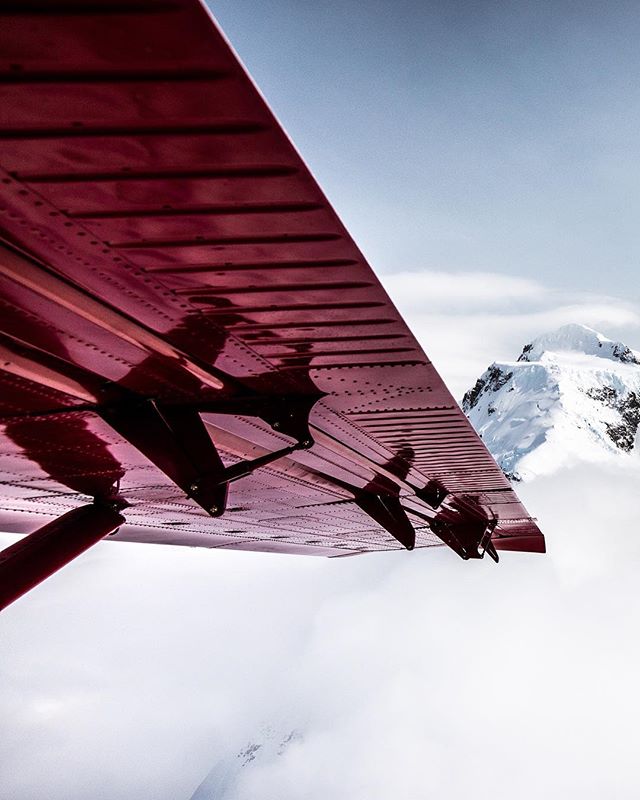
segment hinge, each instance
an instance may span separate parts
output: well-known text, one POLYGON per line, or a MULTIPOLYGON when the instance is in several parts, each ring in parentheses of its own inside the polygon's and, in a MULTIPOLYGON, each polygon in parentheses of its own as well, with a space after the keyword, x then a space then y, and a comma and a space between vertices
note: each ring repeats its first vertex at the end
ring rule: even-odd
POLYGON ((486 552, 496 563, 500 560, 491 538, 498 521, 488 517, 484 509, 468 498, 455 496, 449 502, 451 508, 444 508, 430 523, 430 527, 435 534, 465 560, 483 558, 486 552))

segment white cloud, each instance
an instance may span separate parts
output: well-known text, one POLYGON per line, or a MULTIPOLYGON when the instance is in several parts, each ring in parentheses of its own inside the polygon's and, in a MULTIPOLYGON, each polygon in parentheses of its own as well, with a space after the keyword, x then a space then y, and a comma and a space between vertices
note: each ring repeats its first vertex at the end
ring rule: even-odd
POLYGON ((554 290, 535 281, 492 273, 449 273, 428 271, 393 273, 381 276, 385 287, 455 396, 458 400, 489 364, 496 360, 515 360, 526 343, 536 336, 570 322, 586 324, 599 330, 613 338, 627 339, 630 347, 637 347, 640 342, 640 308, 632 302, 615 297, 599 296, 583 292, 567 293, 554 290))
POLYGON ((3 662, 0 714, 9 735, 0 740, 0 778, 6 798, 22 800, 46 791, 48 799, 188 797, 216 760, 253 736, 263 722, 286 720, 304 730, 304 738, 285 755, 247 773, 230 799, 385 800, 390 797, 505 798, 637 798, 640 788, 636 766, 640 601, 637 589, 640 543, 637 538, 640 465, 634 470, 580 468, 520 488, 526 502, 539 517, 549 541, 549 556, 505 554, 497 567, 491 561, 463 563, 447 550, 329 561, 104 543, 5 612, 2 618, 3 662))
POLYGON ((419 313, 445 311, 449 313, 466 312, 480 307, 484 310, 488 308, 503 308, 510 303, 519 301, 534 302, 547 295, 546 289, 538 282, 528 279, 494 273, 470 272, 431 271, 408 271, 389 273, 380 277, 397 302, 405 311, 409 310, 419 313))
POLYGON ((640 776, 636 768, 637 728, 640 700, 636 687, 640 645, 635 632, 640 621, 640 598, 636 590, 640 545, 633 533, 640 517, 635 500, 640 470, 577 469, 525 487, 525 496, 539 511, 549 539, 550 555, 543 557, 509 554, 496 569, 488 563, 469 565, 453 560, 447 552, 425 554, 390 565, 389 573, 363 582, 359 593, 333 594, 322 603, 290 689, 294 707, 309 720, 303 740, 284 755, 240 773, 237 787, 224 800, 321 798, 383 800, 390 797, 503 798, 636 798, 640 789, 640 776))

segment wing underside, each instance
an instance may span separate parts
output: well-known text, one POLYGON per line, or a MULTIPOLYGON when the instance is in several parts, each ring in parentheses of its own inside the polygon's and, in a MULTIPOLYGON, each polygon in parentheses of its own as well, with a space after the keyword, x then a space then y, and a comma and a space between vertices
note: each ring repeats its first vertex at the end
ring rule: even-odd
POLYGON ((0 5, 0 312, 1 530, 24 532, 93 498, 120 497, 126 520, 113 539, 332 556, 446 543, 465 558, 496 549, 543 551, 545 540, 380 285, 375 276, 206 10, 195 0, 127 2, 29 2, 0 5))

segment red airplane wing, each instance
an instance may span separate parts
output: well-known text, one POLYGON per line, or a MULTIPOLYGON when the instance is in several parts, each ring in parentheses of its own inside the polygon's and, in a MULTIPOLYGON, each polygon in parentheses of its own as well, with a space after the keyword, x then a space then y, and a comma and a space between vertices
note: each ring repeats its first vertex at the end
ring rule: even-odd
POLYGON ((0 530, 25 532, 92 499, 117 511, 115 539, 221 548, 334 555, 447 543, 466 559, 499 549, 543 551, 545 540, 380 285, 375 276, 206 10, 196 0, 26 1, 0 6, 0 187, 1 418, 2 424, 0 530))

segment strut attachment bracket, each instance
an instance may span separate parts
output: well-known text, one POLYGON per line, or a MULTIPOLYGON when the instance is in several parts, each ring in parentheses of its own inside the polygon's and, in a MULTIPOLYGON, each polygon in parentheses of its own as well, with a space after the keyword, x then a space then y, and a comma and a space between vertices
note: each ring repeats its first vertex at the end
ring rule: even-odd
POLYGON ((165 404, 154 400, 133 398, 128 401, 96 409, 104 420, 142 453, 209 514, 215 517, 220 516, 226 511, 229 483, 252 474, 256 470, 299 450, 309 449, 314 443, 309 427, 309 412, 319 396, 289 398, 251 395, 200 404, 165 404), (295 443, 254 459, 242 460, 229 466, 225 465, 200 416, 200 412, 260 417, 275 430, 295 439, 295 443))

